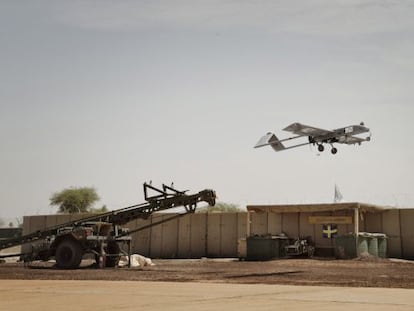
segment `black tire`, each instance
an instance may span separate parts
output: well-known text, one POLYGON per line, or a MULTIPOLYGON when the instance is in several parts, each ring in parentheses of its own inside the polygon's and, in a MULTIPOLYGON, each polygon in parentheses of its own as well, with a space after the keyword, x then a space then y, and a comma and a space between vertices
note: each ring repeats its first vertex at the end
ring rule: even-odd
POLYGON ((319 146, 318 144, 318 150, 319 152, 323 152, 324 151, 324 147, 321 143, 319 146))
POLYGON ((331 153, 334 154, 336 154, 338 150, 337 151, 337 147, 336 149, 335 147, 331 149, 331 153))
POLYGON ((64 240, 60 242, 56 250, 55 256, 56 262, 58 268, 67 269, 74 269, 78 268, 81 262, 83 254, 82 248, 80 244, 76 241, 68 239, 69 240, 64 240))

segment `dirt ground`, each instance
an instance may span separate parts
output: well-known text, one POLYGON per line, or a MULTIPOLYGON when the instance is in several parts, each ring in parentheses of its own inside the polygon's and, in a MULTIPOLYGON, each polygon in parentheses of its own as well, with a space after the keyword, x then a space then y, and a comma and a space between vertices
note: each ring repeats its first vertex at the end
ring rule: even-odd
POLYGON ((28 267, 24 267, 23 263, 10 263, 0 264, 0 279, 41 280, 77 280, 146 281, 191 282, 226 283, 259 284, 300 285, 366 287, 405 288, 414 288, 414 261, 408 261, 388 259, 331 260, 313 258, 315 259, 284 259, 258 262, 248 261, 239 261, 235 259, 208 259, 186 260, 153 260, 155 266, 146 266, 141 269, 133 268, 114 268, 98 269, 89 261, 83 261, 80 269, 72 270, 61 270, 56 268, 53 262, 34 262, 28 267))
POLYGON ((315 286, 215 283, 184 282, 117 281, 69 280, 1 280, 0 285, 0 292, 1 310, 24 311, 34 311, 57 310, 61 311, 88 310, 110 311, 117 310, 159 310, 180 311, 184 310, 201 311, 220 310, 233 311, 263 311, 274 310, 295 311, 299 310, 316 311, 391 311, 410 311, 414 310, 413 290, 397 288, 370 288, 315 286))

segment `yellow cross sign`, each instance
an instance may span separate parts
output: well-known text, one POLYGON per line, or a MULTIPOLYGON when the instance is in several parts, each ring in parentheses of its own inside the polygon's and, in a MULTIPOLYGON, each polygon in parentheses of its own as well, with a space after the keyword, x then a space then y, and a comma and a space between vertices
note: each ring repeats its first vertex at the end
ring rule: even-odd
POLYGON ((328 238, 330 239, 336 236, 338 232, 337 225, 335 224, 326 224, 328 225, 323 225, 323 236, 324 238, 328 238))

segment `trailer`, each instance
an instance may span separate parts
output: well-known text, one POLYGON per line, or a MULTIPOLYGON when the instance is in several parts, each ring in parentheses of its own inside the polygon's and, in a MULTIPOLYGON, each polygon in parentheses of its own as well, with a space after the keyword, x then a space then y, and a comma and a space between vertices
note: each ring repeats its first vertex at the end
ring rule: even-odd
POLYGON ((26 244, 30 244, 30 251, 20 254, 13 254, 14 256, 19 255, 26 262, 37 260, 46 261, 55 258, 57 267, 64 269, 74 269, 78 268, 83 257, 87 254, 92 254, 100 268, 116 266, 121 255, 126 253, 130 259, 131 251, 131 234, 194 212, 199 202, 206 202, 211 206, 215 206, 216 194, 214 190, 206 189, 194 194, 187 194, 187 191, 180 191, 171 186, 163 184, 161 189, 144 182, 143 186, 145 203, 130 206, 116 210, 96 215, 92 215, 84 218, 44 229, 16 238, 0 241, 0 250, 15 246, 26 244), (146 219, 155 212, 171 209, 177 207, 184 207, 184 212, 133 230, 123 227, 127 223, 136 219, 146 219), (150 192, 155 194, 149 196, 150 192), (125 251, 125 244, 128 249, 125 251))
POLYGON ((285 246, 285 252, 286 256, 303 256, 305 255, 312 259, 313 256, 315 251, 315 247, 313 242, 312 241, 311 237, 305 237, 307 238, 303 238, 289 239, 289 245, 285 246))

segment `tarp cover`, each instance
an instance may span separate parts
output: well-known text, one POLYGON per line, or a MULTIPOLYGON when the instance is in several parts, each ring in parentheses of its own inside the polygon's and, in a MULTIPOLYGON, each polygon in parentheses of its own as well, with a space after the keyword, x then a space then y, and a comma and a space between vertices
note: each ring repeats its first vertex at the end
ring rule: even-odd
MULTIPOLYGON (((138 254, 132 254, 131 257, 131 267, 134 268, 142 268, 145 266, 152 266, 156 264, 153 264, 151 259, 138 254)), ((118 265, 120 267, 127 267, 128 265, 128 256, 121 256, 118 265)))

